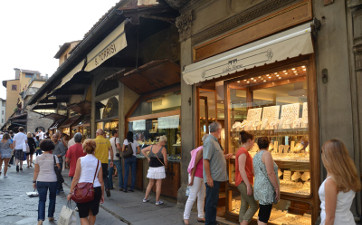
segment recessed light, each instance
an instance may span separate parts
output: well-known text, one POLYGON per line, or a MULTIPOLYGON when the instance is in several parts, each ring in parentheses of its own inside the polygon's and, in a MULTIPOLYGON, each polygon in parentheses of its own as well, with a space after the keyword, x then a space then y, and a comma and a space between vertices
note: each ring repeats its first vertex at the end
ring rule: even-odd
POLYGON ((249 82, 251 81, 247 81, 247 84, 251 83, 249 82))
POLYGON ((261 79, 261 76, 257 77, 260 79, 261 79))
POLYGON ((244 79, 244 81, 247 81, 247 79, 244 79))
POLYGON ((263 80, 263 82, 266 82, 266 80, 263 80))
POLYGON ((277 74, 276 77, 279 77, 281 75, 277 74))
POLYGON ((278 79, 281 79, 281 77, 278 77, 278 79))
POLYGON ((237 83, 240 83, 240 81, 237 81, 237 83))
POLYGON ((277 75, 279 73, 276 72, 273 74, 277 75))
POLYGON ((303 65, 302 68, 306 68, 307 67, 303 65))
POLYGON ((287 70, 282 71, 285 73, 287 73, 287 70))

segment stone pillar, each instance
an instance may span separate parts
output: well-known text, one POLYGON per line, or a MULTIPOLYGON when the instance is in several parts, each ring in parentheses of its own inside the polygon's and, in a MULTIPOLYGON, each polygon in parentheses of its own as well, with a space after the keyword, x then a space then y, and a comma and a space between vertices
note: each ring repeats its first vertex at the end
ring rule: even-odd
MULTIPOLYGON (((349 47, 351 61, 350 64, 351 72, 350 76, 351 82, 351 95, 353 123, 354 135, 353 134, 354 144, 354 153, 353 158, 362 179, 362 133, 361 129, 362 125, 362 59, 362 0, 349 0, 347 3, 348 8, 347 12, 348 18, 347 18, 349 41, 350 46, 349 47)), ((361 192, 357 193, 355 205, 356 215, 361 218, 362 207, 362 203, 361 192)))
POLYGON ((95 120, 95 116, 96 106, 95 102, 96 84, 95 79, 93 79, 91 85, 91 115, 90 120, 91 134, 91 138, 95 138, 96 127, 95 120))

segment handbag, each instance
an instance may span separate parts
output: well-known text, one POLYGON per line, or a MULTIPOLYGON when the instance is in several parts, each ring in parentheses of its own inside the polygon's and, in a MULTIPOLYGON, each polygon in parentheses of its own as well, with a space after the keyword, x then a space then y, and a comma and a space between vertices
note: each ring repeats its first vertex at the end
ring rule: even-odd
POLYGON ((77 225, 77 217, 75 211, 76 210, 73 210, 69 207, 65 205, 62 208, 61 212, 60 212, 58 221, 57 225, 77 225))
POLYGON ((24 141, 23 148, 23 152, 28 153, 30 153, 30 149, 28 144, 25 142, 24 141))
POLYGON ((54 170, 57 177, 57 182, 60 183, 64 183, 64 179, 61 173, 61 171, 56 164, 56 162, 55 157, 57 156, 53 156, 54 164, 54 170))
POLYGON ((131 157, 133 154, 133 150, 130 142, 129 144, 125 146, 125 150, 123 152, 123 157, 126 158, 131 157))
POLYGON ((94 190, 93 186, 97 173, 99 165, 99 161, 98 161, 96 169, 94 176, 93 182, 91 183, 86 182, 78 183, 77 184, 75 187, 71 197, 72 200, 77 203, 85 203, 94 200, 94 190))

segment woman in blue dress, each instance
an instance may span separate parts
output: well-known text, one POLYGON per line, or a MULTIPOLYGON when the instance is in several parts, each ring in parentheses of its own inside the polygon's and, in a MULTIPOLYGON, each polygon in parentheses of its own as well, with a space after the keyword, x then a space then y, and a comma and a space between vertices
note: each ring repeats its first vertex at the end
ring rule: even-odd
POLYGON ((9 134, 7 133, 6 132, 3 136, 3 138, 0 143, 0 174, 1 176, 2 165, 4 161, 4 178, 7 178, 6 174, 7 172, 9 162, 11 158, 13 149, 13 145, 9 134))

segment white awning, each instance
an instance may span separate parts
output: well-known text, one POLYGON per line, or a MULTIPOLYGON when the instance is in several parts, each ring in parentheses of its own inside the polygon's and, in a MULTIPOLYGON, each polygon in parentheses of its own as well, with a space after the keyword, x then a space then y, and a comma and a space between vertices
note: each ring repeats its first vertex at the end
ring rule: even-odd
POLYGON ((255 67, 273 63, 277 61, 281 61, 301 55, 305 55, 313 53, 313 48, 311 36, 311 28, 310 23, 307 23, 262 39, 242 46, 229 51, 186 66, 183 72, 183 78, 186 83, 190 85, 204 81, 209 80, 255 67))
POLYGON ((127 46, 127 42, 125 32, 124 30, 125 22, 121 24, 116 28, 101 42, 87 55, 87 60, 88 62, 84 70, 88 72, 93 70, 99 66, 107 60, 119 52, 127 46))
POLYGON ((81 71, 84 65, 84 60, 83 60, 78 64, 67 74, 63 77, 60 84, 54 89, 53 90, 50 94, 50 95, 54 93, 55 91, 59 89, 65 84, 71 80, 75 74, 81 71))

